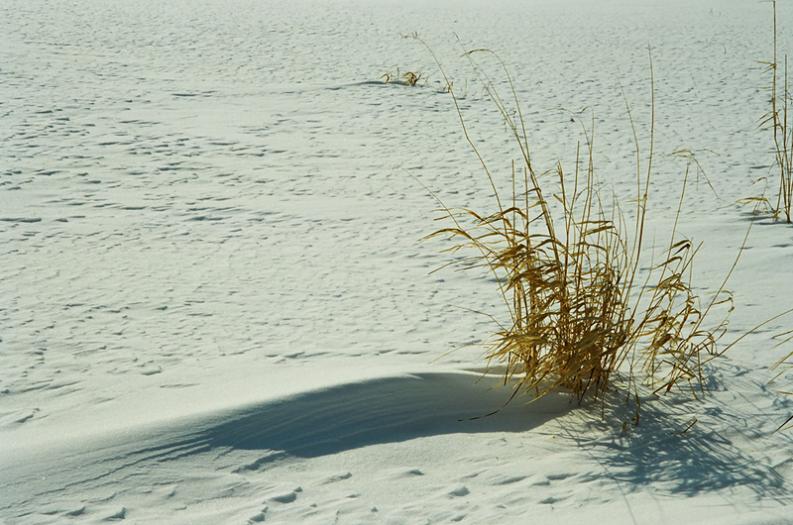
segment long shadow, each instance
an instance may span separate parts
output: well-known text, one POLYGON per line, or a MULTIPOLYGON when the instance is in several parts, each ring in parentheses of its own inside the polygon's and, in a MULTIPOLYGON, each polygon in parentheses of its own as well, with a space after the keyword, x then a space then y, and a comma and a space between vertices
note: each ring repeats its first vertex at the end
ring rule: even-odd
POLYGON ((53 498, 76 491, 109 486, 116 480, 151 472, 156 465, 197 454, 237 449, 261 451, 260 459, 240 469, 256 468, 285 457, 317 457, 365 446, 454 433, 499 432, 524 432, 567 412, 573 407, 568 396, 560 394, 549 396, 531 404, 511 403, 492 417, 480 417, 504 405, 512 392, 493 378, 469 372, 449 372, 393 376, 340 385, 215 413, 193 416, 165 425, 159 423, 111 435, 91 438, 79 443, 67 443, 24 461, 0 462, 0 511, 13 506, 20 512, 33 512, 39 498, 53 498))
POLYGON ((477 379, 477 374, 462 373, 432 373, 383 378, 337 386, 255 406, 201 429, 193 436, 195 440, 214 447, 273 451, 273 460, 286 455, 306 458, 332 454, 368 445, 398 442, 416 438, 455 433, 500 432, 524 432, 566 412, 571 408, 570 398, 561 394, 548 396, 532 404, 510 403, 493 417, 480 417, 504 405, 510 394, 510 389, 502 387, 492 378, 477 379))
MULTIPOLYGON (((635 415, 623 396, 615 394, 602 405, 598 403, 569 413, 577 405, 565 394, 550 395, 532 403, 512 402, 492 417, 480 417, 504 405, 511 392, 496 381, 474 373, 456 372, 394 376, 341 385, 188 420, 167 428, 118 436, 118 440, 100 441, 46 454, 36 463, 23 462, 4 471, 5 480, 0 479, 0 509, 14 505, 20 512, 34 509, 38 499, 111 484, 116 480, 152 470, 152 464, 205 452, 236 448, 263 452, 249 469, 286 457, 314 458, 366 446, 455 433, 526 432, 555 418, 577 445, 603 467, 604 473, 629 491, 649 486, 657 492, 686 496, 745 488, 755 493, 759 499, 773 498, 787 505, 793 502, 782 475, 772 465, 759 446, 748 447, 713 429, 733 429, 741 418, 757 421, 757 414, 743 413, 728 405, 663 399, 643 403, 640 424, 619 433, 619 424, 635 415), (686 421, 705 410, 698 423, 688 428, 686 421)), ((793 436, 781 434, 764 443, 793 451, 793 436)), ((759 431, 743 438, 769 439, 759 431)), ((740 403, 746 411, 756 410, 750 403, 740 403)))
POLYGON ((775 219, 770 212, 760 211, 755 211, 743 209, 738 211, 738 215, 739 219, 745 222, 751 222, 755 226, 775 226, 779 227, 789 225, 785 224, 784 215, 780 219, 775 219))
MULTIPOLYGON (((635 417, 635 409, 626 405, 624 395, 616 394, 605 403, 606 420, 590 415, 578 429, 568 429, 568 435, 585 451, 602 465, 610 477, 632 488, 650 485, 656 490, 674 495, 691 496, 706 492, 714 492, 744 487, 762 498, 774 498, 787 504, 793 503, 793 498, 785 486, 785 478, 761 457, 752 456, 715 428, 736 428, 738 421, 751 416, 733 411, 727 407, 711 405, 706 410, 701 403, 689 399, 658 399, 642 404, 639 424, 627 423, 620 432, 618 422, 627 422, 635 417), (594 430, 602 437, 590 440, 594 430)), ((762 440, 768 438, 759 431, 745 438, 762 440)), ((775 436, 774 440, 780 439, 790 446, 790 440, 782 436, 775 436)))

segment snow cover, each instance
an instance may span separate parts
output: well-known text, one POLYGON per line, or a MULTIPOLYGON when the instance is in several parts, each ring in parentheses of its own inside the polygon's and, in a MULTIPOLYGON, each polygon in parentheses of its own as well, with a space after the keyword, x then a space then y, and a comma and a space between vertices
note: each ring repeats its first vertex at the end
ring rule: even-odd
MULTIPOLYGON (((762 193, 772 160, 768 133, 756 128, 767 107, 768 72, 757 61, 770 59, 770 5, 751 0, 639 1, 538 0, 501 2, 388 0, 79 1, 5 0, 0 4, 0 481, 0 522, 11 524, 128 521, 135 523, 504 523, 793 524, 793 434, 773 432, 793 411, 792 401, 777 392, 793 384, 789 374, 771 385, 771 365, 785 353, 772 337, 790 327, 791 319, 776 320, 744 340, 711 368, 710 393, 702 402, 674 395, 645 405, 640 426, 620 429, 631 414, 599 416, 599 404, 580 409, 561 392, 529 405, 521 398, 494 416, 469 421, 501 406, 510 394, 494 377, 482 375, 484 344, 494 327, 474 309, 499 314, 496 287, 484 271, 431 270, 449 261, 442 242, 419 240, 438 226, 429 187, 449 205, 485 209, 493 202, 427 49, 401 35, 416 32, 430 44, 453 79, 474 138, 505 185, 514 153, 502 123, 461 49, 486 46, 498 52, 514 76, 538 166, 570 159, 594 111, 598 170, 604 186, 626 200, 632 195, 635 162, 623 91, 631 106, 645 152, 649 117, 649 44, 653 51, 657 110, 655 174, 648 228, 655 244, 665 243, 686 162, 670 153, 681 146, 695 152, 716 192, 701 177, 691 185, 680 230, 703 244, 695 270, 703 294, 717 286, 734 259, 749 224, 754 224, 745 253, 729 285, 736 295, 729 339, 792 305, 793 229, 749 214, 736 200, 762 193), (379 82, 380 75, 397 69, 423 72, 427 81, 414 88, 379 82)), ((793 51, 793 3, 779 4, 780 48, 793 51)), ((504 89, 504 74, 482 56, 487 73, 504 89)))

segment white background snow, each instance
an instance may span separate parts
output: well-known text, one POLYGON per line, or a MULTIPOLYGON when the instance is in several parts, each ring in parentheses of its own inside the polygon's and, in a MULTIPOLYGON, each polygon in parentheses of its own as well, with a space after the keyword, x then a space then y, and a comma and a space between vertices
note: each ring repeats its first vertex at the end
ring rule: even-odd
MULTIPOLYGON (((528 405, 520 400, 490 419, 457 421, 497 409, 510 394, 493 379, 480 377, 491 321, 462 307, 499 314, 497 290, 485 271, 430 271, 449 261, 441 242, 419 240, 439 226, 430 187, 448 205, 488 209, 493 199, 427 49, 401 35, 416 32, 434 49, 455 83, 472 135, 506 188, 515 152, 504 125, 461 50, 481 46, 497 51, 515 79, 537 164, 546 169, 562 158, 570 166, 583 122, 595 121, 596 162, 602 184, 625 200, 632 196, 636 163, 624 99, 631 104, 644 154, 647 147, 650 93, 648 47, 652 47, 656 82, 656 165, 648 228, 654 241, 662 244, 677 203, 685 162, 670 153, 681 147, 694 150, 717 194, 701 179, 690 183, 681 231, 704 244, 694 271, 704 294, 718 286, 753 221, 749 243, 730 285, 737 302, 728 339, 793 305, 793 228, 753 217, 736 200, 772 191, 770 134, 757 126, 767 109, 769 74, 758 61, 771 59, 771 5, 748 0, 672 1, 327 1, 211 0, 155 2, 1 0, 0 13, 0 520, 10 524, 130 521, 134 523, 654 523, 793 524, 793 435, 772 431, 793 412, 793 403, 776 390, 791 389, 791 377, 770 385, 772 363, 784 356, 772 336, 790 327, 791 319, 777 320, 743 341, 712 367, 711 393, 702 402, 663 399, 647 407, 639 426, 621 434, 620 421, 576 408, 562 394, 528 405), (379 82, 381 74, 398 69, 424 72, 426 82, 415 88, 379 82), (699 422, 681 436, 692 416, 699 422)), ((780 48, 793 52, 793 3, 780 2, 780 48)), ((507 89, 497 63, 483 56, 481 62, 500 88, 507 89)))

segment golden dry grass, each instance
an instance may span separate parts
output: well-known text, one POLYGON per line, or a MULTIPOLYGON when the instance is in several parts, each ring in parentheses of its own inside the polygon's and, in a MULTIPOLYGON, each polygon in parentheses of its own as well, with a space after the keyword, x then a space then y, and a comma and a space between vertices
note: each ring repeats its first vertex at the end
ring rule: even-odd
MULTIPOLYGON (((471 137, 450 82, 441 68, 467 140, 482 167, 495 195, 494 209, 487 212, 449 208, 439 200, 447 226, 429 235, 453 240, 452 251, 471 248, 497 281, 509 322, 501 323, 486 358, 505 364, 505 380, 517 380, 518 389, 539 397, 559 388, 570 390, 580 401, 589 394, 599 397, 606 393, 618 372, 624 374, 630 391, 636 392, 639 384, 649 385, 654 392, 668 392, 676 386, 704 387, 704 365, 733 345, 719 349, 718 344, 725 331, 731 298, 724 288, 737 259, 718 290, 706 301, 700 300, 692 285, 692 267, 699 247, 677 233, 691 162, 687 165, 676 215, 662 258, 647 271, 639 269, 648 262, 643 250, 652 172, 655 104, 653 87, 649 148, 643 163, 636 132, 633 128, 636 159, 636 208, 631 221, 615 201, 607 210, 596 187, 593 129, 584 130, 584 142, 577 147, 575 168, 569 173, 559 162, 551 172, 539 173, 531 158, 523 115, 507 68, 501 64, 512 88, 511 98, 515 108, 509 108, 490 82, 486 89, 513 137, 517 155, 511 170, 512 195, 505 199, 499 193, 495 177, 471 137), (549 190, 548 175, 555 177, 555 187, 549 190), (722 313, 714 322, 717 309, 722 313)), ((492 53, 487 50, 475 50, 467 54, 492 53)))

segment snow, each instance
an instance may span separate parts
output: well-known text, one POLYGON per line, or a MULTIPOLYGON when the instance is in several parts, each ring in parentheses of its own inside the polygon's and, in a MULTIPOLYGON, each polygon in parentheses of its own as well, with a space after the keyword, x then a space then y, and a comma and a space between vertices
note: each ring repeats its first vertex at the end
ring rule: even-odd
MULTIPOLYGON (((569 166, 582 128, 594 115, 597 171, 604 186, 626 200, 634 192, 634 147, 624 103, 630 103, 645 156, 649 115, 649 44, 656 78, 656 157, 648 227, 651 244, 663 244, 677 203, 685 162, 671 153, 682 146, 695 152, 717 194, 701 179, 690 184, 680 230, 703 244, 694 269, 703 294, 718 287, 752 223, 748 246, 730 283, 736 306, 727 340, 793 305, 787 269, 793 253, 790 227, 750 215, 736 200, 774 190, 769 134, 757 126, 767 107, 768 72, 757 62, 771 58, 769 4, 735 0, 688 2, 540 0, 521 2, 346 0, 141 2, 6 0, 0 6, 0 411, 0 521, 10 524, 87 522, 186 523, 691 523, 758 525, 793 523, 793 434, 773 431, 793 412, 789 374, 770 384, 773 363, 786 355, 772 336, 790 328, 790 318, 777 319, 743 341, 711 367, 710 392, 701 402, 676 395, 644 405, 639 426, 621 427, 632 415, 617 398, 579 408, 562 392, 532 403, 521 397, 493 416, 471 420, 501 407, 512 392, 492 373, 484 376, 483 352, 493 324, 474 309, 499 315, 497 289, 485 271, 432 270, 451 260, 440 241, 420 241, 438 226, 431 188, 447 205, 492 208, 492 196, 427 49, 404 35, 416 32, 427 41, 453 79, 472 135, 505 188, 515 153, 505 127, 461 49, 489 46, 506 62, 521 100, 537 165, 552 169, 557 158, 569 166), (423 72, 428 80, 415 88, 379 82, 381 75, 398 70, 423 72)), ((503 90, 507 88, 497 63, 481 55, 484 69, 503 90)), ((793 28, 793 4, 779 3, 780 28, 793 28)), ((780 29, 780 49, 793 50, 793 31, 780 29)))

